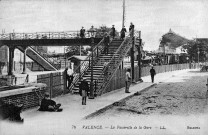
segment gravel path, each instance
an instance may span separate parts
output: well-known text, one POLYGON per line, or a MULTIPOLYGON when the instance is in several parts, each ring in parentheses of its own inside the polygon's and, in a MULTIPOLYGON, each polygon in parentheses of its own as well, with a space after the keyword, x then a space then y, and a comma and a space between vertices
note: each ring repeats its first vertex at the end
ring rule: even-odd
POLYGON ((186 73, 173 76, 169 79, 159 83, 147 91, 141 93, 127 100, 117 104, 111 109, 106 111, 98 116, 99 119, 107 119, 115 117, 123 117, 132 116, 134 117, 144 115, 177 115, 184 116, 200 114, 206 114, 208 109, 208 102, 206 97, 208 97, 207 89, 206 85, 207 81, 207 72, 191 71, 187 71, 186 73))

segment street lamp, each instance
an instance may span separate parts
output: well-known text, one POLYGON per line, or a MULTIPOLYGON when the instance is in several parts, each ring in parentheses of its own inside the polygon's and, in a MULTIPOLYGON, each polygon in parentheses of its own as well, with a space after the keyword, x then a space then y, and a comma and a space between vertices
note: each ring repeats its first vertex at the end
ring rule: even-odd
POLYGON ((197 51, 198 55, 198 65, 199 63, 199 56, 200 52, 198 47, 198 53, 197 51))
POLYGON ((139 38, 138 36, 139 44, 135 44, 136 48, 137 46, 138 54, 138 59, 139 73, 139 80, 137 81, 143 82, 143 80, 141 78, 141 52, 142 48, 141 50, 142 46, 142 42, 141 35, 141 31, 139 31, 139 36, 138 34, 139 38))
POLYGON ((93 82, 93 49, 95 34, 96 36, 96 31, 92 25, 89 31, 88 31, 90 35, 91 39, 91 64, 90 62, 91 66, 91 74, 90 89, 90 94, 89 99, 94 99, 94 95, 93 82))
POLYGON ((66 46, 64 46, 64 51, 65 63, 65 69, 66 67, 66 58, 67 60, 66 53, 66 46))

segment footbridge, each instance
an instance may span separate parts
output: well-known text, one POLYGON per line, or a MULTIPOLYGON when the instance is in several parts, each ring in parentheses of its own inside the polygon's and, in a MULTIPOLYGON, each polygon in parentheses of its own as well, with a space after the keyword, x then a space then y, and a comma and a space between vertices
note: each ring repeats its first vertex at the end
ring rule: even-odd
MULTIPOLYGON (((0 34, 0 47, 3 46, 8 46, 9 48, 9 67, 8 74, 11 75, 13 74, 14 49, 18 49, 24 53, 24 57, 26 57, 26 55, 34 61, 36 62, 46 70, 49 71, 53 71, 58 69, 57 66, 56 62, 51 59, 49 59, 44 56, 32 48, 35 46, 73 46, 82 45, 82 46, 86 45, 90 45, 91 43, 90 33, 86 31, 84 38, 79 37, 80 33, 77 31, 66 31, 64 32, 46 32, 26 33, 8 33, 0 34)), ((100 42, 103 37, 104 33, 105 32, 103 32, 95 34, 97 35, 94 39, 94 43, 96 44, 100 42)), ((25 73, 26 69, 25 64, 23 66, 23 73, 25 73)), ((25 62, 25 58, 24 58, 24 64, 25 62)))

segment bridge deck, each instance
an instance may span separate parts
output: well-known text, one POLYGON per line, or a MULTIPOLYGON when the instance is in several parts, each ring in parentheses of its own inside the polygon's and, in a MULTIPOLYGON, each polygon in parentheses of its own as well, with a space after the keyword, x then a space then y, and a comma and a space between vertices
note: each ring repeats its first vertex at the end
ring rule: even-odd
MULTIPOLYGON (((48 32, 30 33, 8 33, 0 34, 0 46, 5 45, 24 46, 64 46, 83 45, 90 45, 91 41, 89 32, 86 32, 84 35, 85 38, 82 38, 78 35, 80 35, 79 31, 67 31, 63 32, 48 32)), ((96 35, 98 37, 102 37, 104 36, 104 32, 97 32, 96 35)), ((101 39, 102 38, 95 38, 93 42, 98 43, 101 39)))
MULTIPOLYGON (((73 38, 69 39, 23 39, 7 40, 1 40, 0 38, 0 46, 7 45, 20 46, 24 47, 22 46, 65 46, 82 45, 90 45, 91 43, 91 39, 89 38, 73 38)), ((95 38, 94 41, 95 44, 100 42, 102 38, 95 38)))

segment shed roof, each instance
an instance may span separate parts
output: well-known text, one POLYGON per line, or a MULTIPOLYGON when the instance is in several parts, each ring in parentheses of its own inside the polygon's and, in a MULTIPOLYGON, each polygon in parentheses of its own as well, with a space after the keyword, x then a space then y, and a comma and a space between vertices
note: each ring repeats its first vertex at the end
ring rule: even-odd
POLYGON ((74 55, 68 58, 69 60, 74 59, 76 59, 80 61, 84 61, 87 57, 88 56, 84 56, 74 55))

